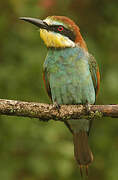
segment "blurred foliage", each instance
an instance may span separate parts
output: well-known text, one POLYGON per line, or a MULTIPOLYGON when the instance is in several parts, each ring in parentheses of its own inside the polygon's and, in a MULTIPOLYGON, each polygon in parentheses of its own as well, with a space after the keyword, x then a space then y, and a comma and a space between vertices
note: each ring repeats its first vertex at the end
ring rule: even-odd
MULTIPOLYGON (((0 92, 1 98, 15 99, 20 100, 42 102, 48 103, 50 102, 44 89, 42 78, 42 65, 47 52, 47 50, 40 38, 37 29, 29 24, 19 21, 17 17, 22 16, 38 17, 43 18, 49 15, 64 15, 71 18, 80 26, 81 32, 88 45, 90 51, 97 59, 100 67, 101 77, 101 87, 97 102, 99 104, 113 104, 118 103, 118 20, 118 1, 112 0, 39 0, 23 0, 19 1, 13 0, 0 1, 0 92)), ((61 180, 78 180, 80 177, 78 168, 73 156, 72 136, 66 127, 60 122, 54 122, 52 121, 45 123, 32 119, 16 117, 0 116, 0 179, 5 180, 61 180)), ((94 122, 89 140, 94 154, 94 161, 90 168, 89 179, 93 180, 97 179, 108 180, 114 180, 118 179, 118 175, 117 171, 118 167, 118 163, 117 159, 118 155, 118 121, 110 118, 94 122)))

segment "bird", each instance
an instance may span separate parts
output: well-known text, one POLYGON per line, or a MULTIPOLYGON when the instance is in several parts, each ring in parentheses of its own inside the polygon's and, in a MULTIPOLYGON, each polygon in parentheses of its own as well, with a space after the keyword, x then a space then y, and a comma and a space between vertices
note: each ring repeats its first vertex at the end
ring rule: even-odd
MULTIPOLYGON (((95 104, 99 89, 100 85, 100 77, 99 68, 98 64, 92 54, 89 53, 86 43, 81 35, 79 27, 76 25, 74 21, 69 18, 65 16, 49 16, 43 20, 37 18, 25 17, 20 17, 20 19, 30 23, 38 27, 40 32, 40 36, 44 42, 45 45, 47 46, 48 52, 43 65, 43 74, 44 84, 47 92, 51 100, 55 107, 59 108, 59 106, 64 105, 84 105, 87 107, 92 104, 95 104)), ((83 172, 84 167, 88 176, 88 166, 92 163, 93 159, 93 155, 88 142, 88 138, 92 122, 86 118, 81 119, 79 118, 75 120, 66 120, 65 124, 69 129, 73 136, 74 151, 74 155, 77 162, 80 168, 81 176, 83 172)))

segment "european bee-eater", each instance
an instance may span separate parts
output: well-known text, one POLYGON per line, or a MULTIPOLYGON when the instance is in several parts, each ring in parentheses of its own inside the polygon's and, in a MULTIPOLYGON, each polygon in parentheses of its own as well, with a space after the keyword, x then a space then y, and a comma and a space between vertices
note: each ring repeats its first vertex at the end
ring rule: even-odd
MULTIPOLYGON (((51 16, 43 20, 37 19, 35 18, 23 17, 19 19, 32 23, 40 28, 40 37, 42 38, 48 49, 48 53, 45 60, 43 68, 44 68, 44 81, 47 92, 53 103, 58 105, 65 104, 69 105, 74 104, 80 104, 84 105, 89 104, 95 104, 96 97, 98 93, 100 82, 99 68, 94 57, 89 53, 85 42, 82 37, 80 33, 79 27, 70 19, 66 17, 62 16, 51 16)), ((93 160, 93 156, 88 143, 88 136, 90 128, 90 121, 86 119, 80 119, 76 120, 66 120, 65 123, 72 133, 73 134, 74 148, 74 154, 77 161, 81 169, 84 165, 87 171, 88 166, 93 160)))

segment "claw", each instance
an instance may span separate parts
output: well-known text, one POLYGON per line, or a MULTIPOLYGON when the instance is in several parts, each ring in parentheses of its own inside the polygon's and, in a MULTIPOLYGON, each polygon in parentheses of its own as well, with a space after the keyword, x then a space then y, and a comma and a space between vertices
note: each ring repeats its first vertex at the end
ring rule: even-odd
POLYGON ((88 115, 90 114, 90 104, 86 103, 85 105, 85 109, 88 115))
POLYGON ((54 101, 53 106, 52 108, 58 111, 59 114, 60 106, 56 101, 55 103, 54 101))

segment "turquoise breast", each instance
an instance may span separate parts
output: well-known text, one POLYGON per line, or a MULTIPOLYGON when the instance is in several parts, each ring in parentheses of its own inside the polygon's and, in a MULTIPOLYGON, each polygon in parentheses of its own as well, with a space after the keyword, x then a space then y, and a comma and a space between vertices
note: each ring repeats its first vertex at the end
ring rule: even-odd
POLYGON ((46 59, 44 63, 44 68, 48 73, 48 78, 51 90, 52 98, 53 102, 57 102, 59 104, 86 104, 87 102, 90 104, 94 104, 95 102, 95 92, 89 68, 88 59, 89 58, 88 53, 83 50, 82 48, 76 47, 75 48, 55 49, 49 49, 46 59))

